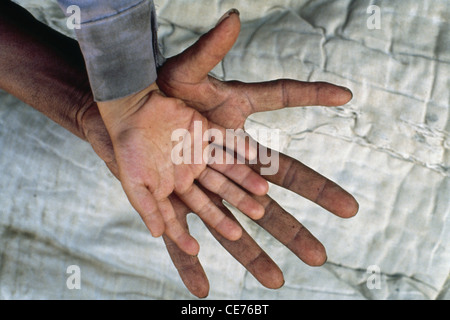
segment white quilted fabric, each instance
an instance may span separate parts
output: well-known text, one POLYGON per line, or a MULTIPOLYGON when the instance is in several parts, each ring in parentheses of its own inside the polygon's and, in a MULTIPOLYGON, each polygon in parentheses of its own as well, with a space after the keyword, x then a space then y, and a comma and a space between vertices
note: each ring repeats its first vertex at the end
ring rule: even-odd
MULTIPOLYGON (((166 57, 178 53, 214 25, 223 13, 234 6, 241 11, 242 32, 234 48, 214 71, 219 78, 247 81, 261 81, 280 78, 331 82, 349 87, 355 97, 347 106, 336 108, 298 108, 254 115, 247 122, 247 128, 279 128, 282 136, 281 151, 298 159, 341 185, 356 197, 360 205, 359 215, 349 220, 342 220, 288 191, 271 185, 270 194, 321 240, 327 249, 328 261, 323 267, 308 267, 260 228, 244 219, 243 224, 283 271, 287 283, 279 290, 265 289, 216 242, 195 215, 189 219, 191 229, 201 246, 200 259, 210 280, 210 299, 449 299, 450 243, 450 132, 450 6, 447 0, 402 1, 298 0, 223 1, 215 0, 156 0, 160 25, 159 35, 166 57), (373 4, 380 9, 380 29, 368 29, 376 12, 367 9, 373 4), (369 287, 374 269, 378 288, 369 287)), ((0 291, 1 299, 191 299, 172 264, 161 239, 153 239, 129 204, 119 184, 88 145, 7 93, 0 93, 0 291), (80 266, 82 288, 71 291, 66 285, 69 265, 80 266)), ((18 2, 40 19, 62 32, 67 32, 62 11, 51 1, 22 0, 18 2)))

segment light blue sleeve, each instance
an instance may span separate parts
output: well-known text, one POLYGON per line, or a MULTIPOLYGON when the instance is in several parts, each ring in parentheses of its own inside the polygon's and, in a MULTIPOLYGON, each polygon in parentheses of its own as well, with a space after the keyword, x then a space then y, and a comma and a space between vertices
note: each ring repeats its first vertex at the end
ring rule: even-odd
POLYGON ((157 55, 159 54, 156 36, 156 16, 153 1, 143 0, 57 0, 66 15, 70 15, 71 12, 67 12, 67 8, 72 5, 80 7, 80 28, 74 30, 84 57, 91 87, 96 101, 108 101, 124 97, 139 91, 156 81, 157 75, 157 55))

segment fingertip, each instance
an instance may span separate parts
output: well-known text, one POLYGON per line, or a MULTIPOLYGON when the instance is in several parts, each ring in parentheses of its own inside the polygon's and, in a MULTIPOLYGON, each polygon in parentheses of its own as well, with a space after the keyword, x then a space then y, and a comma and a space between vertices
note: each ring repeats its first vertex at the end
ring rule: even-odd
POLYGON ((165 230, 164 226, 157 225, 156 223, 155 223, 151 225, 153 226, 149 226, 148 228, 151 234, 154 238, 158 238, 162 236, 163 235, 165 230))
POLYGON ((352 91, 348 88, 347 87, 339 86, 332 85, 329 89, 329 96, 331 97, 330 106, 341 106, 346 104, 352 100, 353 99, 353 95, 352 91))
POLYGON ((235 241, 239 240, 242 236, 243 232, 242 228, 239 223, 233 220, 228 217, 224 217, 218 224, 214 225, 210 224, 210 228, 211 227, 223 237, 228 240, 231 241, 235 241))
POLYGON ((242 228, 238 227, 237 226, 229 235, 229 240, 234 241, 235 241, 239 240, 242 236, 243 233, 242 228))
POLYGON ((201 299, 204 299, 208 297, 209 293, 209 285, 206 287, 202 287, 196 290, 191 292, 196 296, 201 299))
POLYGON ((204 281, 200 281, 194 285, 192 285, 189 287, 188 288, 189 291, 198 298, 202 299, 206 298, 209 294, 209 283, 205 277, 205 280, 201 279, 204 281))
POLYGON ((316 242, 315 244, 316 248, 312 249, 310 254, 308 258, 307 264, 314 267, 317 266, 321 266, 325 264, 328 258, 327 255, 325 248, 320 242, 316 242))
POLYGON ((280 289, 285 284, 285 280, 282 272, 280 271, 274 271, 276 272, 272 272, 272 276, 270 278, 270 282, 268 282, 264 284, 267 288, 272 289, 280 289))
POLYGON ((268 270, 267 269, 267 274, 270 275, 269 280, 264 283, 265 286, 270 289, 278 289, 285 285, 285 281, 284 276, 282 271, 281 270, 278 266, 274 264, 274 266, 268 270))
POLYGON ((284 285, 285 281, 283 273, 280 269, 267 254, 263 253, 256 259, 251 262, 247 267, 247 268, 259 282, 267 288, 272 289, 279 289, 284 285))
POLYGON ((355 216, 356 216, 359 211, 359 204, 354 197, 350 195, 350 197, 348 201, 348 203, 344 211, 344 218, 351 218, 355 216))
POLYGON ((188 244, 187 247, 186 253, 187 253, 192 256, 197 257, 199 253, 200 249, 200 245, 199 244, 195 239, 191 237, 191 239, 188 244))
POLYGON ((349 102, 353 99, 353 93, 349 88, 345 87, 339 87, 343 90, 341 94, 341 104, 343 105, 349 102))
POLYGON ((266 195, 269 191, 269 183, 264 179, 255 184, 255 185, 252 191, 256 196, 262 196, 266 195))
POLYGON ((288 248, 302 260, 306 264, 313 267, 322 265, 326 263, 327 259, 327 255, 326 250, 324 246, 308 229, 304 227, 297 223, 298 227, 293 229, 295 233, 294 237, 287 245, 288 248))
POLYGON ((262 205, 257 202, 256 203, 257 205, 252 209, 249 215, 253 220, 260 220, 265 214, 265 209, 262 205))
POLYGON ((238 9, 234 8, 233 8, 228 11, 220 18, 216 24, 216 28, 218 26, 224 21, 233 15, 237 16, 238 20, 239 19, 240 13, 238 9))
POLYGON ((143 216, 143 218, 144 222, 151 234, 154 238, 158 238, 162 236, 164 234, 166 227, 164 221, 160 212, 156 211, 157 212, 153 212, 153 214, 148 216, 143 216))
POLYGON ((200 249, 200 246, 196 239, 187 233, 182 235, 181 235, 173 241, 176 243, 180 250, 181 250, 188 255, 192 256, 193 257, 197 257, 199 253, 200 249))
POLYGON ((353 99, 353 95, 352 91, 348 88, 343 86, 340 86, 325 82, 318 82, 316 90, 320 90, 320 98, 316 101, 321 105, 334 107, 332 106, 341 106, 346 104, 353 99))
POLYGON ((241 227, 235 222, 229 219, 226 219, 226 220, 220 223, 216 228, 217 231, 223 236, 227 239, 231 241, 235 241, 239 240, 242 236, 243 232, 241 227))
POLYGON ((328 181, 322 191, 320 195, 316 200, 316 203, 336 215, 340 217, 345 219, 350 218, 356 215, 359 209, 359 204, 351 194, 332 181, 328 181))
POLYGON ((350 193, 346 193, 344 197, 343 195, 340 200, 340 204, 339 208, 337 212, 337 215, 342 218, 347 219, 354 217, 358 213, 359 209, 359 204, 356 200, 350 193))
POLYGON ((201 266, 197 261, 196 268, 191 268, 183 269, 183 272, 180 273, 182 280, 189 292, 195 296, 202 299, 207 297, 209 294, 209 288, 210 290, 209 282, 205 273, 201 266))

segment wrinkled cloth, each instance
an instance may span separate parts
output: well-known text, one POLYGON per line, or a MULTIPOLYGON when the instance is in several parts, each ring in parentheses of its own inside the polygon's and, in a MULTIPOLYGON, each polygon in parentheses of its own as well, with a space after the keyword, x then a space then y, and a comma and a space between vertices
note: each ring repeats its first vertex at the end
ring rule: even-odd
MULTIPOLYGON (((367 27, 376 13, 368 9, 373 1, 328 0, 320 1, 263 0, 259 1, 159 0, 155 2, 159 24, 158 36, 164 56, 169 57, 180 52, 213 26, 228 9, 235 7, 241 12, 242 31, 233 49, 213 71, 215 76, 225 80, 262 81, 280 78, 290 78, 307 81, 326 81, 349 87, 354 95, 353 100, 341 108, 314 107, 294 108, 252 115, 245 124, 247 128, 280 128, 280 150, 306 164, 339 184, 355 196, 361 206, 358 215, 348 220, 338 218, 293 193, 271 184, 269 194, 313 233, 327 248, 328 261, 322 267, 308 267, 267 233, 242 215, 237 216, 245 228, 282 269, 286 283, 280 290, 270 290, 265 288, 217 243, 195 215, 189 215, 190 230, 201 246, 199 257, 210 280, 210 299, 449 299, 450 243, 449 114, 450 92, 450 4, 443 0, 421 1, 376 1, 380 11, 380 30, 367 27)), ((183 285, 161 239, 153 239, 129 203, 120 185, 87 144, 10 95, 2 92, 0 99, 0 298, 5 299, 194 299, 183 285), (81 289, 69 289, 67 268, 72 265, 80 266, 81 289)), ((18 1, 46 24, 72 36, 65 26, 65 18, 55 3, 31 0, 18 1)))

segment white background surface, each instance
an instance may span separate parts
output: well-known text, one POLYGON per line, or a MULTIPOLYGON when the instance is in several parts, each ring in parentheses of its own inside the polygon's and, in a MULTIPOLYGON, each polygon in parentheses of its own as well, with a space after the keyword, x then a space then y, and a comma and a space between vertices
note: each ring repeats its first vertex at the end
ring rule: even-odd
MULTIPOLYGON (((450 52, 450 4, 445 0, 423 1, 326 1, 218 1, 157 0, 156 4, 160 25, 159 35, 166 57, 178 53, 212 27, 224 12, 233 7, 241 11, 242 32, 235 46, 215 72, 218 77, 246 81, 260 81, 282 78, 330 82, 349 87, 355 98, 346 106, 334 109, 318 108, 296 108, 251 116, 246 127, 267 127, 280 129, 282 134, 281 151, 298 159, 339 184, 355 196, 361 206, 358 215, 350 220, 342 220, 288 191, 272 186, 270 194, 309 229, 327 248, 328 262, 320 268, 308 267, 256 225, 244 220, 245 227, 283 270, 286 282, 283 288, 276 290, 265 289, 216 242, 196 217, 190 218, 190 227, 201 246, 200 259, 210 280, 210 299, 449 299, 450 242, 449 217, 450 205, 449 154, 450 52), (369 30, 367 7, 376 4, 381 10, 381 30, 369 30), (380 269, 380 289, 369 289, 367 268, 374 265, 380 269)), ((129 204, 119 184, 87 144, 10 95, 0 92, 0 299, 130 299, 191 299, 172 264, 161 239, 153 239, 129 204), (69 290, 66 285, 68 265, 79 265, 81 272, 81 290, 69 290)), ((67 32, 62 12, 53 2, 26 0, 19 2, 41 20, 63 32, 67 32)))

